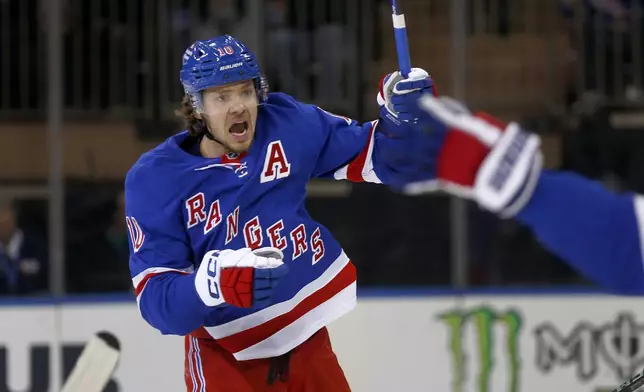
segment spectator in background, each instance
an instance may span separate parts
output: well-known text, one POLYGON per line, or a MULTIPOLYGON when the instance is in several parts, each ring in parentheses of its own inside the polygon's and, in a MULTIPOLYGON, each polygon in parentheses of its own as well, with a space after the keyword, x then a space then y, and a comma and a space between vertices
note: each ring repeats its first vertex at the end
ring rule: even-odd
POLYGON ((577 118, 575 132, 565 132, 564 137, 564 169, 576 171, 588 177, 602 181, 605 186, 617 192, 626 190, 640 192, 644 191, 644 181, 641 174, 644 169, 644 159, 641 153, 644 143, 644 138, 641 131, 644 126, 631 121, 623 126, 614 113, 625 114, 641 105, 644 95, 641 82, 644 74, 644 22, 642 15, 644 0, 559 0, 560 9, 569 22, 568 29, 573 44, 574 76, 568 83, 568 103, 572 112, 577 118))
POLYGON ((357 56, 354 39, 357 33, 349 22, 348 10, 352 7, 342 0, 270 0, 265 3, 266 48, 265 52, 267 73, 272 88, 292 95, 302 100, 308 100, 331 111, 344 112, 345 108, 337 106, 343 94, 345 84, 354 82, 344 80, 344 70, 352 65, 353 57, 357 56))
MULTIPOLYGON (((299 92, 308 90, 307 85, 302 77, 298 77, 297 67, 299 62, 296 57, 296 49, 299 41, 302 45, 300 50, 304 51, 309 47, 305 42, 305 34, 297 34, 293 26, 289 26, 287 18, 287 0, 268 0, 265 6, 266 48, 271 48, 265 51, 266 63, 264 67, 272 90, 276 90, 297 96, 299 92)), ((309 56, 300 52, 300 56, 309 56)))
POLYGON ((124 199, 122 191, 106 199, 89 205, 77 211, 78 215, 89 218, 67 223, 74 226, 75 234, 71 235, 72 239, 68 239, 67 266, 67 290, 72 293, 98 293, 131 291, 133 288, 128 270, 129 246, 127 242, 127 229, 125 224, 124 199))
POLYGON ((496 35, 500 37, 508 37, 510 34, 512 8, 515 4, 509 0, 483 0, 485 1, 472 2, 468 8, 468 12, 469 34, 482 34, 496 35))
POLYGON ((22 295, 43 294, 47 292, 48 286, 48 259, 46 243, 42 239, 31 233, 18 227, 14 205, 11 200, 0 200, 0 295, 22 295))
POLYGON ((634 85, 638 77, 644 70, 636 67, 641 64, 644 34, 641 12, 644 8, 644 0, 559 0, 561 10, 569 22, 569 31, 576 50, 575 56, 583 73, 582 91, 571 92, 571 100, 581 99, 575 94, 582 94, 621 99, 641 96, 641 86, 634 85))

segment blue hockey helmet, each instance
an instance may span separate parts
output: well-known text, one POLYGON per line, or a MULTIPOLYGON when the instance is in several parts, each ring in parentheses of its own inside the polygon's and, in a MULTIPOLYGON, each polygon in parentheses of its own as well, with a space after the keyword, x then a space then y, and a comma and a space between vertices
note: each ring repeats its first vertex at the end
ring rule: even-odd
POLYGON ((190 96, 195 110, 202 112, 203 108, 201 97, 201 92, 210 87, 214 87, 247 80, 253 80, 258 96, 258 100, 261 104, 266 100, 268 93, 268 85, 261 73, 259 65, 254 54, 240 41, 229 35, 223 35, 210 40, 196 41, 184 52, 180 76, 180 80, 184 88, 185 93, 190 96))

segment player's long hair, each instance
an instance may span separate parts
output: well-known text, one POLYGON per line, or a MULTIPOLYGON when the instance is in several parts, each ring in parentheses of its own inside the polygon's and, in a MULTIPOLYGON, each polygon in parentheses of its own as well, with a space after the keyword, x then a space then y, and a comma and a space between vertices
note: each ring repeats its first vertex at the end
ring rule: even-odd
POLYGON ((190 135, 199 137, 206 134, 206 127, 202 120, 198 119, 195 112, 194 108, 192 104, 191 97, 187 94, 185 94, 182 100, 181 105, 175 112, 176 116, 182 119, 184 128, 188 130, 190 135))

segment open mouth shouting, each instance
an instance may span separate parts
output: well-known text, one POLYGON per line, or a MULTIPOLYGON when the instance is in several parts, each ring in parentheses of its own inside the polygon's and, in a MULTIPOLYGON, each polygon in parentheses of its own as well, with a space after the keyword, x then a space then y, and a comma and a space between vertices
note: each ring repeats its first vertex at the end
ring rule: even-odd
POLYGON ((247 140, 249 136, 249 129, 250 125, 248 121, 240 120, 242 121, 237 121, 232 124, 229 128, 229 132, 235 142, 243 142, 247 140))

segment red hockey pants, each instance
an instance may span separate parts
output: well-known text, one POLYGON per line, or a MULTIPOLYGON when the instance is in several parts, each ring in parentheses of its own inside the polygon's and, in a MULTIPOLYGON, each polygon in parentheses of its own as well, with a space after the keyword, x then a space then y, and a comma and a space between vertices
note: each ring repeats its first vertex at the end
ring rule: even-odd
POLYGON ((332 349, 327 329, 323 328, 295 349, 288 355, 276 358, 238 361, 214 341, 187 336, 185 342, 185 379, 188 392, 350 392, 350 388, 344 374, 332 349), (268 382, 270 372, 276 377, 271 386, 268 382))

